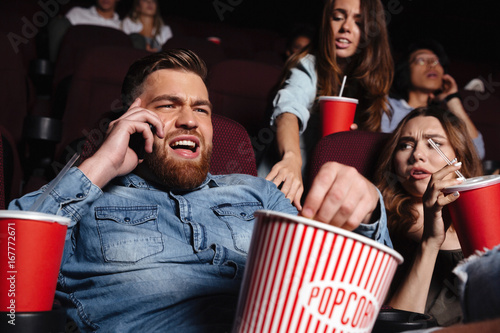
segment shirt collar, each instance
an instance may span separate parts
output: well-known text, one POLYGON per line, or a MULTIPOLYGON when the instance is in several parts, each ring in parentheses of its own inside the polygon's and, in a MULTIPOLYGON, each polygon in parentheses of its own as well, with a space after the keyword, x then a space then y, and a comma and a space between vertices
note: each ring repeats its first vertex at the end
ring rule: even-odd
POLYGON ((119 16, 116 12, 113 14, 113 18, 109 19, 102 17, 97 11, 97 10, 96 6, 92 6, 91 8, 90 6, 90 12, 91 10, 92 14, 97 16, 105 20, 110 20, 114 21, 119 20, 119 16))
POLYGON ((408 103, 405 99, 401 99, 401 102, 403 106, 409 109, 413 109, 408 103))
MULTIPOLYGON (((121 186, 130 187, 140 188, 154 190, 165 190, 161 185, 148 181, 144 179, 133 173, 120 177, 116 178, 115 181, 116 184, 121 186)), ((205 179, 202 184, 191 190, 193 191, 201 189, 207 187, 218 187, 220 186, 217 181, 215 177, 209 173, 205 179)))

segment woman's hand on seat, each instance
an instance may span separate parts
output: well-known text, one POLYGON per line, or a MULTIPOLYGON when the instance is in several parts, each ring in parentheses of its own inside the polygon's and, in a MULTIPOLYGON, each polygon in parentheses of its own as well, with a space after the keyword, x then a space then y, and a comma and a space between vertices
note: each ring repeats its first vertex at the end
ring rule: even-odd
POLYGON ((299 211, 302 209, 301 204, 301 198, 304 191, 301 169, 302 165, 302 160, 300 155, 298 156, 293 153, 285 153, 282 160, 274 165, 272 169, 265 179, 273 182, 285 195, 294 205, 299 211))

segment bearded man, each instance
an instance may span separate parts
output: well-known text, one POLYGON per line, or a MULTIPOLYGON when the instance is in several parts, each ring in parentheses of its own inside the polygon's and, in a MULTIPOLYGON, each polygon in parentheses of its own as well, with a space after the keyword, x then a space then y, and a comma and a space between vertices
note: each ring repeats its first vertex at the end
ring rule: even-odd
MULTIPOLYGON (((212 146, 211 105, 205 83, 206 66, 192 51, 178 49, 150 55, 133 63, 121 87, 123 100, 128 109, 120 118, 110 123, 106 139, 95 154, 67 173, 43 202, 39 211, 69 217, 72 221, 68 229, 56 296, 83 332, 227 332, 231 329, 254 222, 254 212, 261 209, 297 214, 297 210, 271 181, 247 175, 212 175, 208 173, 212 146), (143 161, 128 145, 133 133, 142 133, 146 155, 143 161)), ((353 169, 336 163, 329 163, 321 169, 303 206, 301 215, 357 232, 390 246, 383 206, 377 188, 353 169)), ((11 202, 9 209, 28 210, 45 188, 11 202)))

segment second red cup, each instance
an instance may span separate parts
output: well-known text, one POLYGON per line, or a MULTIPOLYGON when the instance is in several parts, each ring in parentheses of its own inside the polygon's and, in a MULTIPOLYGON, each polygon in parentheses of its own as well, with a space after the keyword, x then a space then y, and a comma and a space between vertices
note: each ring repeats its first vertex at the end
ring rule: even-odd
POLYGON ((447 206, 449 210, 454 228, 456 229, 462 250, 466 257, 472 254, 476 251, 482 251, 492 248, 500 243, 500 175, 489 175, 479 177, 469 178, 459 185, 446 188, 443 193, 452 193, 457 191, 461 194, 458 199, 447 206))
POLYGON ((333 133, 345 131, 349 131, 352 124, 353 124, 358 100, 353 98, 340 97, 336 96, 319 96, 319 101, 322 123, 322 133, 323 137, 333 133))

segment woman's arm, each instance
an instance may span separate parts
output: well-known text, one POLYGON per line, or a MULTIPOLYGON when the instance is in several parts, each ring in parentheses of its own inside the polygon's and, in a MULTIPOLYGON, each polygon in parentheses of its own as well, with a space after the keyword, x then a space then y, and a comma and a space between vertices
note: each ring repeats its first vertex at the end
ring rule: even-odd
POLYGON ((279 153, 282 158, 281 161, 275 164, 266 178, 274 183, 279 187, 282 184, 281 190, 285 195, 295 206, 300 212, 301 208, 300 200, 304 190, 301 170, 303 161, 301 155, 299 133, 299 124, 298 119, 293 113, 283 113, 276 118, 277 134, 277 141, 279 153))
POLYGON ((290 199, 297 209, 301 209, 301 197, 303 193, 302 168, 304 161, 302 161, 300 145, 300 135, 306 129, 310 116, 310 109, 313 107, 316 95, 317 85, 317 76, 315 70, 315 59, 313 55, 308 55, 301 59, 297 66, 290 69, 289 76, 282 87, 275 96, 273 103, 274 110, 270 122, 275 124, 277 128, 276 139, 279 151, 281 161, 276 164, 271 170, 266 179, 273 181, 277 186, 281 186, 282 192, 290 199))
POLYGON ((424 313, 429 289, 437 256, 440 249, 446 237, 446 231, 449 225, 444 222, 442 216, 442 208, 446 205, 454 201, 459 197, 459 193, 454 193, 446 195, 441 191, 445 188, 462 182, 456 178, 444 179, 447 175, 459 169, 462 164, 458 163, 454 165, 447 166, 433 174, 423 197, 423 232, 422 239, 409 272, 389 302, 389 305, 398 309, 415 312, 424 313))
POLYGON ((388 303, 391 307, 402 310, 421 313, 425 313, 425 307, 435 264, 437 256, 440 249, 427 241, 423 241, 417 251, 415 259, 407 276, 388 303))

